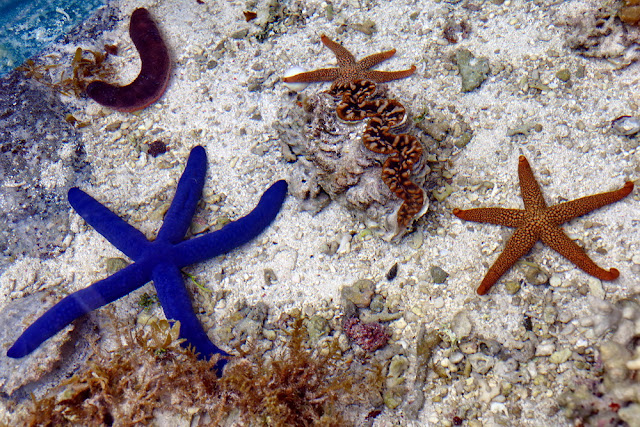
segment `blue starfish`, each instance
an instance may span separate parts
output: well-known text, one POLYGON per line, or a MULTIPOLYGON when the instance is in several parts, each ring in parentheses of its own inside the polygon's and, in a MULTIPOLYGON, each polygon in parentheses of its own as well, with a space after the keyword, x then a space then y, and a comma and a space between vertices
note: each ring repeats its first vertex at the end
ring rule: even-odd
MULTIPOLYGON (((149 242, 143 234, 93 198, 78 188, 70 189, 68 195, 69 202, 76 212, 111 243, 135 262, 110 276, 64 298, 30 325, 7 352, 8 357, 20 358, 29 354, 43 342, 57 333, 80 316, 121 298, 152 280, 167 319, 180 321, 180 337, 187 341, 183 344, 193 346, 200 358, 208 358, 214 354, 229 355, 211 342, 194 313, 188 292, 183 282, 180 269, 188 265, 200 262, 227 252, 249 241, 258 235, 273 221, 283 204, 287 191, 287 183, 283 180, 278 181, 265 191, 256 207, 248 215, 230 223, 220 230, 188 240, 182 240, 189 227, 202 191, 206 170, 206 153, 203 147, 197 146, 192 149, 185 169, 181 177, 173 200, 155 240, 149 242)), ((216 367, 219 375, 226 361, 222 359, 216 367)))

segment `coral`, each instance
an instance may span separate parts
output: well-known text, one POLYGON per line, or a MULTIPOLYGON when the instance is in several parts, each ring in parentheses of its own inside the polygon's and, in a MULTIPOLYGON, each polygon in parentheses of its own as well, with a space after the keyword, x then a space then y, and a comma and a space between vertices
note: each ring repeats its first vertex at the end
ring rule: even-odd
POLYGON ((369 323, 365 323, 356 317, 351 317, 344 322, 343 327, 345 334, 362 348, 366 351, 371 352, 375 351, 385 346, 391 336, 390 334, 382 324, 375 322, 369 323))
POLYGON ((640 40, 640 27, 625 25, 617 17, 617 6, 613 3, 605 4, 595 1, 591 9, 586 9, 582 7, 572 8, 570 14, 560 20, 559 24, 565 27, 567 33, 566 42, 567 46, 585 57, 596 58, 603 58, 614 64, 619 68, 623 68, 637 61, 640 57, 635 47, 640 40))

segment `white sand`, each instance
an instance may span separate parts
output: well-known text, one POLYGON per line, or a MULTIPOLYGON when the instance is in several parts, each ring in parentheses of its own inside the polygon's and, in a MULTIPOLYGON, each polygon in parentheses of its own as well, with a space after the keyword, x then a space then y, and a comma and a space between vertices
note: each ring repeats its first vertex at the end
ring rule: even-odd
MULTIPOLYGON (((294 64, 310 69, 335 65, 334 57, 318 40, 322 32, 346 45, 358 58, 394 47, 398 54, 379 68, 389 70, 405 69, 413 63, 419 68, 413 77, 390 83, 390 91, 416 117, 430 101, 441 107, 453 106, 474 129, 473 139, 452 162, 454 193, 443 202, 430 201, 435 212, 422 219, 415 233, 392 245, 376 238, 353 244, 347 254, 321 255, 319 245, 364 228, 345 209, 333 204, 315 216, 298 210, 299 201, 290 196, 274 224, 258 239, 229 254, 189 268, 208 288, 231 290, 226 304, 218 304, 212 316, 214 322, 231 312, 234 302, 244 298, 250 304, 265 300, 276 312, 339 301, 339 289, 362 277, 378 281, 377 290, 406 310, 425 314, 418 319, 432 329, 447 323, 457 311, 464 309, 472 319, 475 333, 507 344, 516 340, 527 305, 515 305, 503 286, 505 281, 524 279, 525 268, 513 267, 485 298, 477 297, 475 289, 512 231, 503 227, 465 223, 449 214, 454 207, 498 206, 522 208, 516 176, 518 155, 526 154, 550 204, 621 187, 626 180, 637 180, 640 166, 636 142, 610 132, 611 119, 637 113, 637 63, 617 73, 607 61, 583 58, 564 46, 566 29, 555 24, 567 13, 596 3, 573 0, 556 6, 539 7, 528 1, 507 2, 501 6, 480 2, 482 10, 475 12, 443 2, 395 0, 391 2, 333 1, 337 14, 331 23, 325 18, 322 1, 306 1, 307 22, 296 25, 262 43, 227 38, 233 31, 246 27, 255 32, 255 25, 244 22, 245 1, 206 1, 204 6, 192 1, 167 0, 159 3, 121 1, 124 17, 137 7, 148 7, 159 24, 174 56, 175 67, 169 89, 158 103, 136 115, 111 112, 89 101, 76 101, 78 118, 91 120, 84 143, 94 176, 81 187, 152 238, 162 221, 148 218, 164 199, 171 197, 191 146, 203 144, 210 159, 204 193, 225 194, 225 200, 196 213, 209 222, 221 214, 235 219, 252 209, 264 189, 278 178, 288 178, 293 166, 282 159, 272 124, 281 108, 295 108, 278 76, 294 64), (449 57, 461 46, 488 58, 494 70, 500 65, 512 69, 489 77, 478 90, 461 95, 459 78, 449 57), (472 26, 470 37, 453 46, 441 37, 444 21, 465 17, 472 26), (536 69, 553 90, 547 93, 526 96, 517 83, 536 69), (139 153, 136 147, 157 139, 170 143, 171 152, 155 159, 139 153), (336 36, 338 22, 357 23, 374 20, 377 30, 371 37, 351 29, 336 36), (543 131, 510 138, 505 131, 523 122, 541 123, 543 131), (119 119, 141 137, 133 141, 103 127, 119 119), (445 285, 433 285, 428 269, 435 264, 450 273, 445 285), (567 90, 553 74, 565 66, 572 72, 573 90, 567 90), (204 67, 220 41, 226 40, 223 56, 211 71, 204 67), (255 76, 268 76, 261 91, 247 92, 246 82, 255 76), (460 182, 493 182, 494 191, 475 192, 460 182), (399 262, 399 277, 390 283, 383 276, 395 262, 399 262), (272 268, 279 281, 266 287, 263 269, 272 268), (577 65, 585 66, 586 77, 574 78, 577 65), (180 166, 160 170, 158 162, 170 162, 180 166), (251 152, 254 146, 267 151, 260 156, 251 152), (225 273, 221 282, 215 278, 222 268, 225 273), (418 250, 410 244, 423 237, 418 250), (547 56, 550 49, 559 52, 559 57, 547 56), (166 130, 151 136, 149 128, 166 130), (196 64, 197 54, 207 58, 196 64), (250 118, 259 111, 262 120, 250 118), (262 70, 251 69, 260 62, 262 70)), ((607 300, 616 300, 640 290, 640 266, 631 260, 640 248, 638 189, 630 197, 564 226, 568 234, 579 241, 598 265, 620 269, 620 279, 603 285, 607 300)), ((123 256, 73 213, 73 238, 65 252, 51 260, 20 259, 0 277, 0 284, 12 300, 38 289, 51 287, 70 293, 104 277, 104 258, 123 256)), ((590 280, 589 276, 540 243, 526 259, 561 277, 562 288, 545 291, 565 305, 556 307, 579 317, 590 311, 586 298, 577 294, 577 287, 590 280)), ((124 22, 96 43, 117 43, 121 49, 123 83, 137 74, 137 59, 124 22)), ((544 425, 538 414, 547 412, 562 389, 550 388, 551 394, 523 400, 522 425, 544 425)), ((458 398, 452 390, 451 400, 437 405, 427 402, 420 418, 423 423, 447 419, 458 398)), ((394 338, 412 348, 418 321, 395 333, 394 338)), ((137 293, 114 304, 134 315, 137 293)), ((519 294, 524 300, 543 290, 526 284, 519 294)), ((304 91, 309 94, 329 88, 328 84, 313 84, 304 91)), ((395 415, 389 410, 377 422, 389 426, 395 415)), ((567 422, 562 416, 549 423, 567 422)), ((264 10, 264 0, 254 10, 264 10)), ((152 292, 150 283, 142 290, 152 292)))

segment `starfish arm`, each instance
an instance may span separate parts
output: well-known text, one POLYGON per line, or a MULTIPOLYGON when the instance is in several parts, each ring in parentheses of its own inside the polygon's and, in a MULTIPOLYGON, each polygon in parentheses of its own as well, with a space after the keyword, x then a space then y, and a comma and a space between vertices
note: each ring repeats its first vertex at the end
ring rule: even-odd
POLYGON ((614 268, 607 270, 603 269, 593 262, 581 247, 579 246, 564 233, 560 227, 552 227, 554 228, 544 230, 541 236, 541 240, 547 245, 566 258, 578 267, 587 273, 601 280, 609 281, 614 280, 619 276, 619 271, 614 268))
POLYGON ((488 223, 510 227, 521 227, 524 223, 524 211, 516 209, 494 208, 478 208, 463 210, 457 208, 453 210, 453 214, 459 218, 465 220, 483 223, 488 223))
POLYGON ((370 55, 364 58, 357 62, 358 67, 365 69, 369 69, 394 56, 396 52, 396 49, 392 49, 390 50, 370 55))
POLYGON ((368 70, 362 73, 365 79, 373 81, 377 83, 381 83, 404 78, 411 76, 415 72, 416 68, 414 65, 410 69, 397 71, 388 71, 368 70))
POLYGON ((282 78, 283 82, 288 83, 302 83, 323 82, 327 82, 335 80, 339 77, 339 73, 337 68, 326 68, 300 73, 295 75, 282 78))
POLYGON ((69 190, 68 195, 68 200, 71 205, 80 216, 100 234, 105 237, 108 241, 130 258, 134 260, 139 259, 142 253, 149 243, 144 234, 139 231, 85 192, 75 187, 69 190))
MULTIPOLYGON (((228 354, 213 344, 204 330, 193 309, 190 296, 184 284, 180 270, 174 264, 158 264, 153 270, 152 277, 157 294, 167 319, 180 322, 180 337, 187 341, 183 344, 193 346, 200 359, 207 359, 216 354, 227 356, 228 354)), ((222 375, 222 368, 225 362, 221 362, 218 374, 222 375)))
POLYGON ((191 150, 187 164, 177 186, 176 192, 169 209, 164 218, 163 224, 158 233, 156 240, 171 243, 177 243, 183 239, 189 227, 197 205, 202 193, 206 172, 207 162, 205 149, 201 146, 196 146, 191 150))
POLYGON ((518 170, 521 193, 522 198, 524 203, 525 209, 541 209, 547 206, 538 183, 535 178, 533 172, 529 163, 525 157, 521 155, 519 158, 518 170))
POLYGON ((340 44, 330 39, 326 35, 322 34, 321 39, 322 43, 331 50, 334 54, 337 60, 339 67, 343 67, 357 64, 354 55, 352 54, 345 48, 340 44))
POLYGON ((618 201, 622 199, 631 193, 634 187, 634 183, 629 181, 620 189, 612 191, 584 197, 552 206, 548 208, 548 215, 555 225, 560 225, 572 219, 586 214, 596 209, 618 201))
POLYGON ((106 278, 97 282, 86 288, 68 295, 52 307, 27 328, 8 351, 7 356, 14 358, 20 358, 29 354, 45 341, 57 333, 79 317, 118 299, 143 285, 151 279, 151 270, 147 263, 134 263, 106 278))
POLYGON ((180 267, 203 261, 227 252, 250 241, 258 235, 274 220, 282 205, 287 193, 287 183, 283 179, 275 183, 265 191, 256 207, 247 215, 226 225, 220 230, 192 239, 182 242, 176 246, 176 264, 180 267))
POLYGON ((529 252, 538 239, 535 232, 529 227, 522 227, 517 229, 508 241, 504 249, 486 274, 477 290, 478 295, 485 295, 490 289, 500 278, 505 272, 509 269, 523 256, 529 252))

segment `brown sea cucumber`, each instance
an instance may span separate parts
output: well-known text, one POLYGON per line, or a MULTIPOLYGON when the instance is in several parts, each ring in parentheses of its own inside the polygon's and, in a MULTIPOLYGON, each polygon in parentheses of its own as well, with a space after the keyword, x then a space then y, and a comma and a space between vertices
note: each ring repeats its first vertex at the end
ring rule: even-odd
POLYGON ((121 112, 131 112, 140 110, 148 106, 160 98, 165 91, 169 80, 171 68, 171 62, 168 49, 161 36, 159 30, 148 11, 143 8, 138 8, 131 14, 129 34, 134 44, 139 53, 142 63, 140 72, 134 81, 125 86, 117 86, 101 81, 95 81, 89 84, 86 91, 88 96, 100 104, 121 112))

